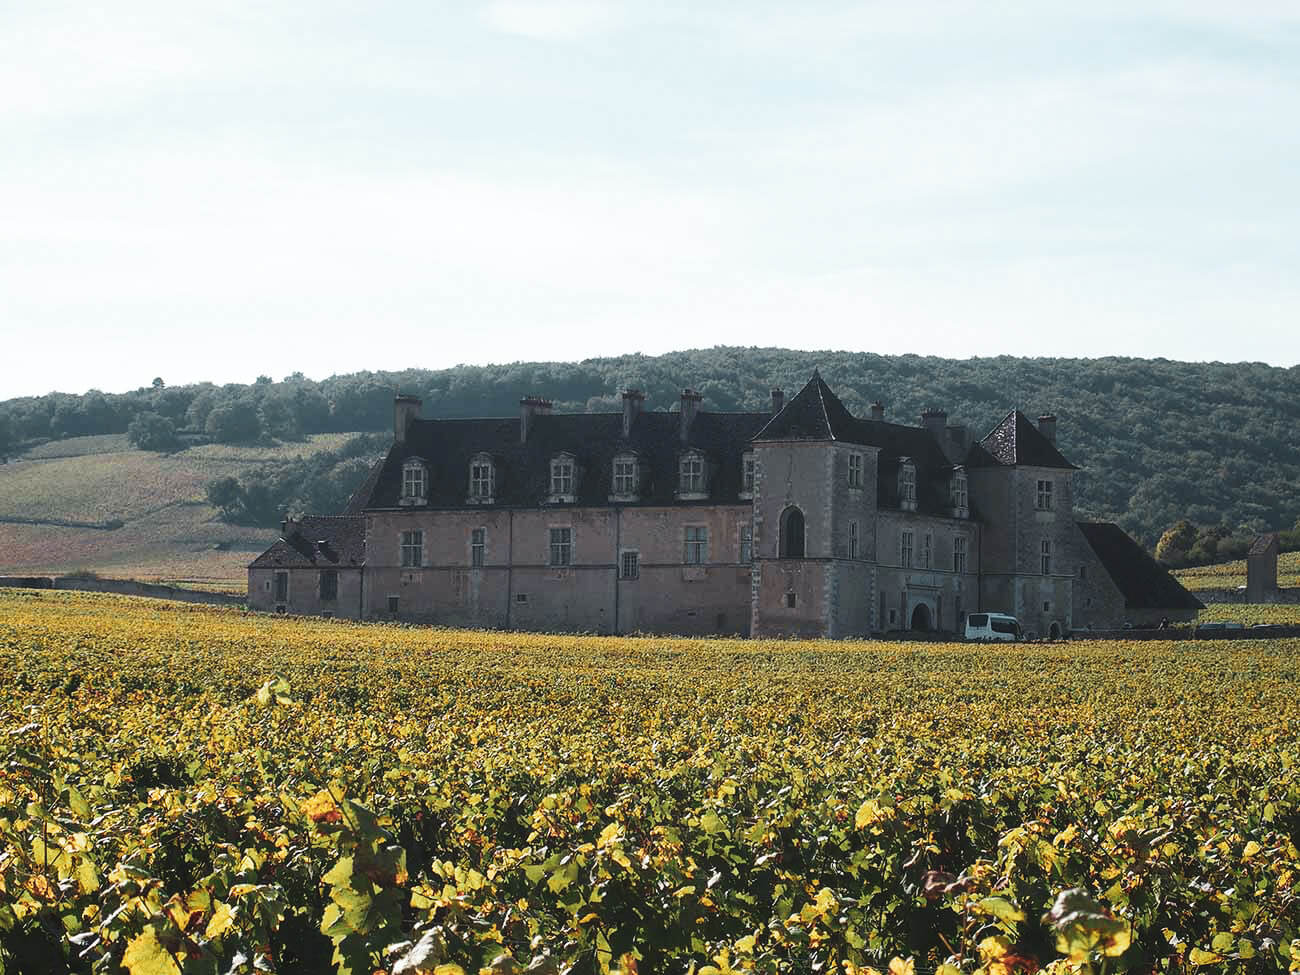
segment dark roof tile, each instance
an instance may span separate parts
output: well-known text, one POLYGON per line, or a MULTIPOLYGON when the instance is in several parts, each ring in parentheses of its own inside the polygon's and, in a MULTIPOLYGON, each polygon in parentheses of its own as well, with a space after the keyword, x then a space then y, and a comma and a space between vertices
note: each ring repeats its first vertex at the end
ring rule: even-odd
POLYGON ((1065 469, 1078 469, 1066 460, 1053 443, 1019 410, 1013 410, 978 444, 973 446, 967 458, 968 466, 1030 466, 1065 469))
POLYGON ((365 557, 364 518, 359 516, 304 516, 299 520, 287 522, 285 534, 250 564, 250 568, 347 568, 363 566, 365 557))

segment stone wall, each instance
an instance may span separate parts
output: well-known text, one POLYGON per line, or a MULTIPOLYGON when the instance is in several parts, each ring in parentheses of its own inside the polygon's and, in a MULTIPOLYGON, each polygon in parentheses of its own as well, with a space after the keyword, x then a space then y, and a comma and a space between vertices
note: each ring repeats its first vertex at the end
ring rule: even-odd
POLYGON ((159 584, 146 583, 130 580, 72 577, 0 577, 0 587, 33 588, 98 592, 216 605, 244 605, 246 600, 244 595, 200 591, 159 584))

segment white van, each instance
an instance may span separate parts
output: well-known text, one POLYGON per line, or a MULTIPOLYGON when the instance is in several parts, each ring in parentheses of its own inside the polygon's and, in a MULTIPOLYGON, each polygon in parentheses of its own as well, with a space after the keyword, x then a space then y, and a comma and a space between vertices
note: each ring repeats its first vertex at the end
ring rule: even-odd
POLYGON ((996 613, 973 613, 968 615, 965 628, 965 639, 969 641, 997 641, 1014 642, 1022 639, 1022 632, 1017 619, 1012 616, 996 613))

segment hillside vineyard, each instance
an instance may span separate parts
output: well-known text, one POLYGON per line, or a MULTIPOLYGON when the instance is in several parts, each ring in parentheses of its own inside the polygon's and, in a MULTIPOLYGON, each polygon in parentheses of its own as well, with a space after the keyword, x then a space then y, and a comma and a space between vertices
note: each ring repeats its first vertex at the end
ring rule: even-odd
POLYGON ((686 389, 676 412, 646 412, 640 392, 624 392, 622 413, 556 414, 542 397, 524 397, 517 418, 423 419, 419 399, 400 395, 395 402, 394 443, 341 515, 285 521, 281 538, 249 567, 249 605, 266 610, 515 629, 840 638, 894 631, 960 631, 969 612, 1010 612, 1032 634, 1056 637, 1073 631, 1190 618, 1202 606, 1116 525, 1075 521, 1071 464, 1056 447, 1056 417, 1044 414, 1036 425, 1014 410, 979 442, 939 410, 924 411, 919 427, 887 422, 878 403, 867 418, 854 417, 817 373, 790 401, 774 390, 770 412, 704 412, 700 394, 686 389))

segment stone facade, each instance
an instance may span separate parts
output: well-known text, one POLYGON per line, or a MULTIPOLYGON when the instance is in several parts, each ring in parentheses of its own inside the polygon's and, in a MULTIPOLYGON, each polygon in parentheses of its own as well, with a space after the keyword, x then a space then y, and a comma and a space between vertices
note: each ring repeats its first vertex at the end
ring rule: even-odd
POLYGON ((544 398, 524 397, 518 419, 424 420, 414 397, 396 399, 393 447, 340 518, 287 523, 285 537, 249 568, 249 602, 254 608, 448 625, 548 631, 838 638, 911 630, 960 632, 970 611, 1011 612, 1030 633, 1050 637, 1124 616, 1131 600, 1075 526, 1071 466, 1055 448, 1056 418, 1043 416, 1036 427, 1016 411, 976 444, 941 411, 927 410, 918 426, 887 423, 878 403, 869 419, 853 418, 817 374, 790 401, 774 390, 772 412, 724 414, 701 411, 699 393, 684 391, 679 412, 645 413, 639 392, 625 393, 623 414, 555 415, 544 398))

